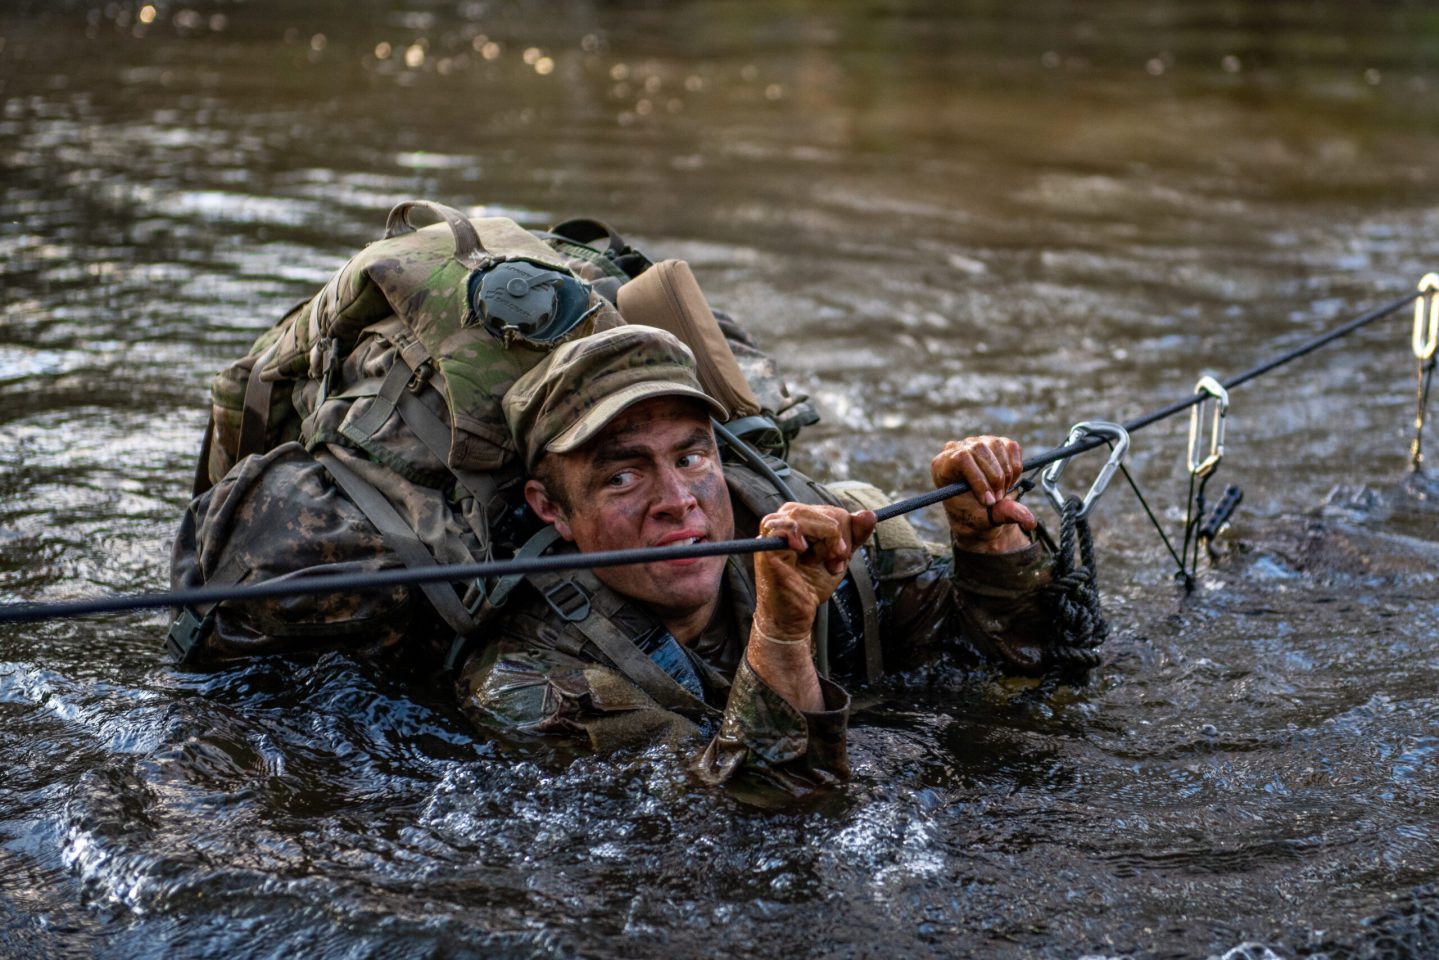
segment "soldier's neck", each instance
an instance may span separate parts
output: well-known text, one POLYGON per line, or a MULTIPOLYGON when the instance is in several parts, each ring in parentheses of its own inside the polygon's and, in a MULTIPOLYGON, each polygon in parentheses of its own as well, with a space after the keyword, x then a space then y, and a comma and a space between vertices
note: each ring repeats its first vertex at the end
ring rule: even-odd
POLYGON ((691 646, 701 635, 713 619, 719 604, 719 594, 703 606, 683 616, 662 618, 662 622, 671 635, 682 645, 691 646))

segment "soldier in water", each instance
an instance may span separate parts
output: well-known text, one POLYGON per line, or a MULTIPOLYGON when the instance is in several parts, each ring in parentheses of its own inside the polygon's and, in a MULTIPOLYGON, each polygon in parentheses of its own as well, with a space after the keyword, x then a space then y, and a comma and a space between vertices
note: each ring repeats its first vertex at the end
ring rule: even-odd
POLYGON ((1031 512, 1008 493, 1023 472, 1020 448, 1013 440, 985 435, 947 443, 931 462, 936 487, 966 481, 971 491, 943 502, 952 542, 947 550, 924 544, 902 518, 876 525, 877 490, 849 485, 829 489, 790 470, 786 497, 761 470, 722 460, 711 419, 726 420, 729 413, 700 387, 690 350, 665 331, 628 325, 563 344, 505 394, 504 411, 530 474, 523 491, 530 508, 555 531, 553 552, 610 550, 729 540, 737 536, 783 537, 789 549, 746 556, 684 559, 528 577, 495 623, 491 641, 468 657, 458 681, 463 708, 483 725, 583 739, 598 749, 659 738, 695 740, 695 770, 705 782, 720 783, 746 772, 799 789, 846 776, 849 697, 841 683, 904 668, 946 647, 966 659, 1033 674, 1048 668, 1055 630, 1039 599, 1051 569, 1031 512), (829 676, 816 669, 815 644, 825 644, 829 676))

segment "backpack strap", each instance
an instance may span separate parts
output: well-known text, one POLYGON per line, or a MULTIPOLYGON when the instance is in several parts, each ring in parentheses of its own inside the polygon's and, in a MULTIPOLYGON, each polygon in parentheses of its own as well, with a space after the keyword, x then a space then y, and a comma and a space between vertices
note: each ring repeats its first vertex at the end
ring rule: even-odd
POLYGON ((574 655, 584 645, 574 640, 588 641, 622 674, 642 689, 661 706, 691 717, 718 715, 718 711, 692 694, 637 646, 633 637, 613 619, 630 601, 602 584, 590 571, 533 573, 526 577, 561 623, 555 632, 561 636, 570 635, 572 649, 563 651, 574 655))
MULTIPOLYGON (((467 607, 479 622, 485 622, 506 603, 512 590, 526 579, 526 574, 515 573, 500 577, 486 589, 483 581, 477 580, 472 596, 467 594, 467 607)), ((562 539, 553 525, 547 524, 528 539, 514 554, 513 559, 521 559, 542 555, 562 539)), ((457 634, 453 639, 444 662, 444 670, 449 671, 457 670, 461 665, 473 638, 462 634, 457 634)))
POLYGON ((209 472, 209 463, 213 446, 215 429, 213 408, 208 417, 192 485, 192 498, 197 497, 213 487, 209 472))
MULTIPOLYGON (((491 519, 503 516, 508 505, 500 493, 501 483, 494 474, 449 467, 451 428, 417 397, 416 388, 423 386, 429 377, 413 370, 401 355, 396 354, 392 366, 375 390, 366 383, 356 395, 371 395, 374 399, 361 416, 341 423, 339 434, 363 449, 367 449, 374 436, 396 412, 411 432, 440 463, 445 464, 460 489, 470 496, 481 509, 480 530, 471 525, 484 551, 488 551, 492 536, 488 526, 491 519)), ((431 369, 427 363, 417 368, 423 372, 431 369)))
POLYGON ((875 684, 883 675, 883 659, 879 640, 878 599, 873 578, 863 552, 856 549, 848 565, 849 572, 859 596, 863 619, 863 647, 865 679, 868 684, 875 684))
MULTIPOLYGON (((439 566, 434 557, 401 516, 377 489, 344 464, 329 451, 321 450, 314 455, 349 498, 365 515, 381 534, 384 541, 410 569, 422 570, 439 566)), ((478 624, 450 586, 442 581, 417 584, 441 618, 460 635, 471 636, 478 630, 478 624)))
POLYGON ((275 355, 278 347, 278 342, 265 350, 255 361, 248 375, 243 403, 241 429, 235 457, 236 462, 248 455, 265 452, 274 385, 276 381, 263 379, 261 375, 263 369, 275 355))
POLYGON ((610 275, 634 279, 653 265, 647 256, 632 247, 606 223, 588 218, 572 218, 555 225, 548 231, 539 233, 540 237, 567 254, 594 264, 610 275), (606 241, 602 250, 596 241, 606 241))

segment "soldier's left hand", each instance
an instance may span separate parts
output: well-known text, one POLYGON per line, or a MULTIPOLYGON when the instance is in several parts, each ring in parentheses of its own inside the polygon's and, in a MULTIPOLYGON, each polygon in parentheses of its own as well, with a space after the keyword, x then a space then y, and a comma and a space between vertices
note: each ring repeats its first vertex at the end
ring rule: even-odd
POLYGON ((949 442, 932 461, 932 477, 937 488, 963 481, 970 485, 970 492, 945 500, 944 506, 950 529, 957 545, 975 552, 1001 552, 1025 548, 1028 542, 1021 532, 1035 529, 1037 522, 1032 512, 1008 493, 1023 475, 1021 447, 1017 442, 1008 438, 985 435, 949 442))

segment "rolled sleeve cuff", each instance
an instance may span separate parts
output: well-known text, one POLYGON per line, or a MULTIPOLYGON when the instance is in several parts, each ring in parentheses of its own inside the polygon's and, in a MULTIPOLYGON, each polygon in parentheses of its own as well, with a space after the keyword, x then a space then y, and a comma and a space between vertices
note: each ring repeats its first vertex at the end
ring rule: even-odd
POLYGON ((720 728, 695 766, 701 777, 709 782, 726 782, 744 768, 775 774, 784 782, 822 783, 849 776, 846 742, 850 697, 844 689, 823 677, 819 679, 825 710, 815 712, 801 712, 768 686, 742 657, 736 672, 720 728))
POLYGON ((951 578, 966 592, 996 597, 1011 598, 1028 595, 1045 585, 1049 580, 1050 558, 1042 543, 1037 540, 1022 550, 997 554, 968 552, 958 547, 952 542, 952 555, 951 578))
POLYGON ((819 712, 804 712, 797 709, 764 682, 749 664, 747 658, 742 658, 737 670, 722 722, 719 736, 724 740, 743 745, 765 764, 778 765, 795 761, 809 752, 810 742, 817 735, 831 738, 837 733, 841 741, 847 723, 850 699, 845 690, 827 679, 819 678, 825 709, 819 712))

